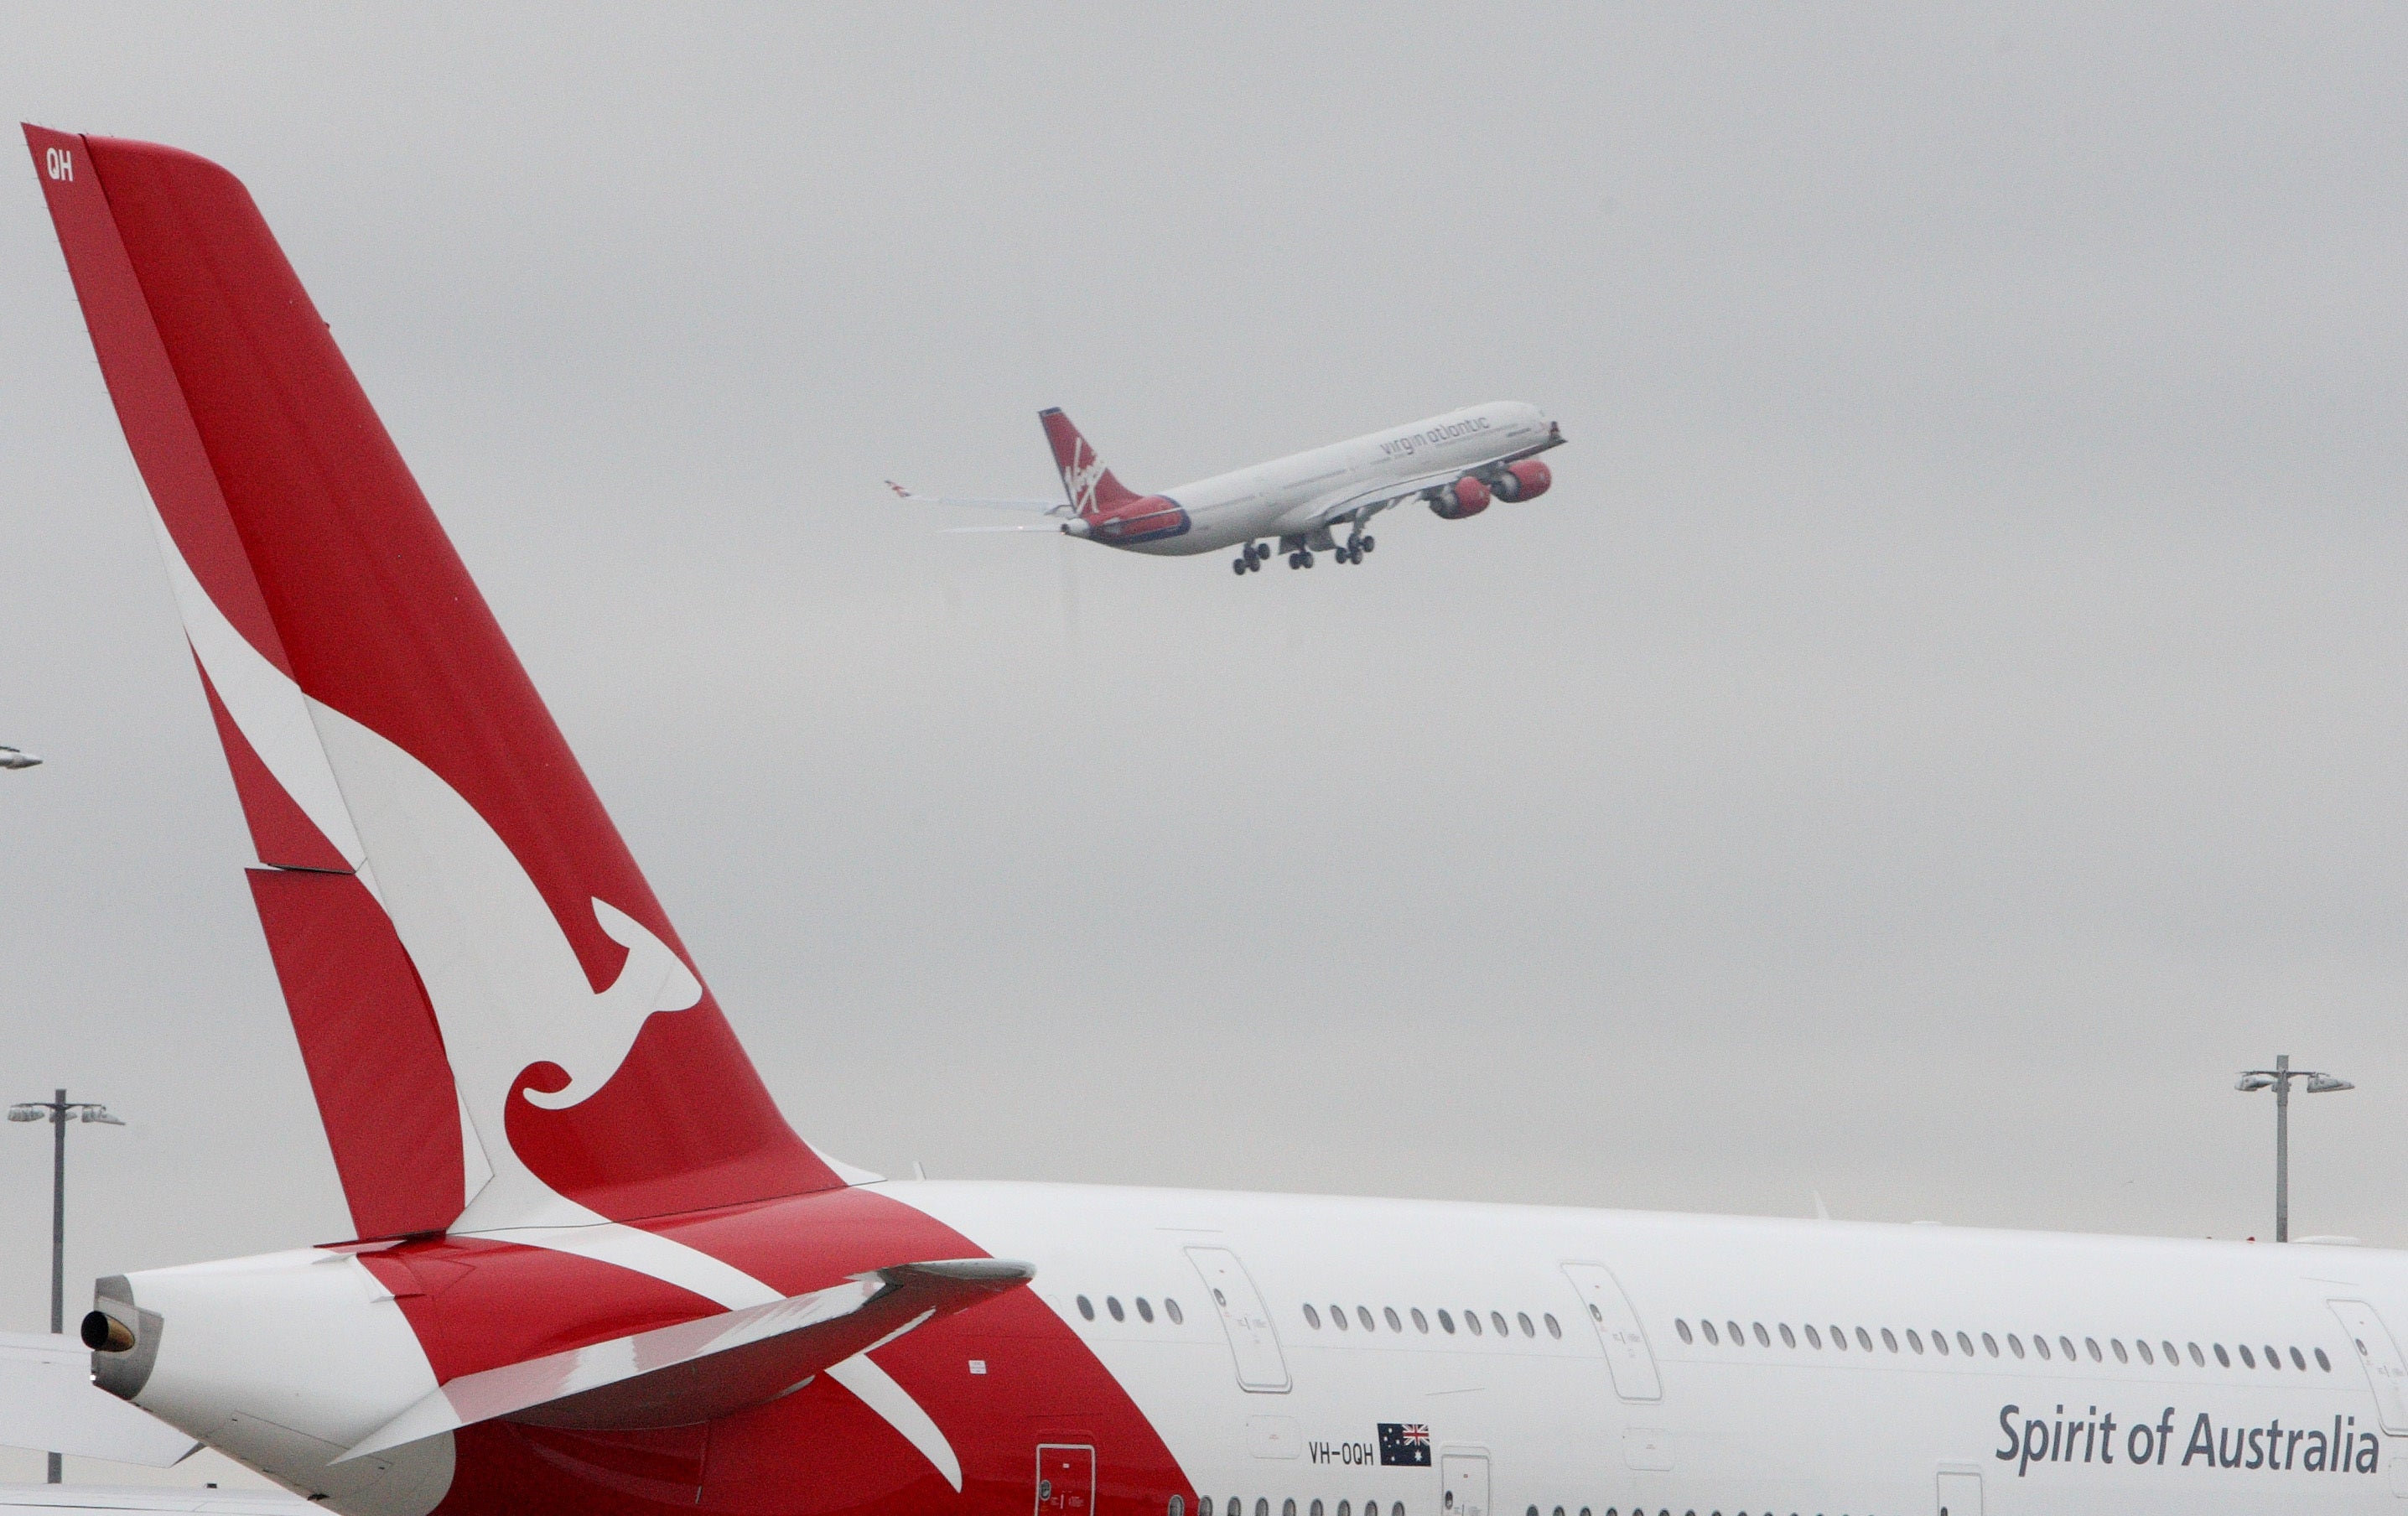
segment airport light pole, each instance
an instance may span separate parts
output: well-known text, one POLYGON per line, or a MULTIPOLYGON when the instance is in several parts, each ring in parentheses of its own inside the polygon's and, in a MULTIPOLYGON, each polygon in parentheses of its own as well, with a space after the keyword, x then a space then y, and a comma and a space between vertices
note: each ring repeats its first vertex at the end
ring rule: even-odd
MULTIPOLYGON (((126 1124, 98 1103, 67 1101, 67 1092, 61 1087, 50 1102, 19 1103, 8 1108, 7 1118, 11 1123, 29 1123, 47 1120, 54 1126, 52 1245, 50 1331, 55 1336, 64 1332, 64 1221, 66 1125, 71 1117, 86 1123, 126 1124)), ((56 1484, 63 1481, 63 1457, 54 1451, 48 1454, 48 1483, 56 1484)))
POLYGON ((2352 1083, 2323 1072, 2291 1069, 2288 1054, 2278 1055, 2274 1069, 2245 1071, 2237 1080, 2235 1089, 2245 1094, 2272 1089, 2275 1092, 2277 1115, 2276 1241, 2288 1242, 2288 1146, 2287 1121, 2292 1080, 2305 1080, 2305 1094, 2335 1093, 2355 1088, 2352 1083))

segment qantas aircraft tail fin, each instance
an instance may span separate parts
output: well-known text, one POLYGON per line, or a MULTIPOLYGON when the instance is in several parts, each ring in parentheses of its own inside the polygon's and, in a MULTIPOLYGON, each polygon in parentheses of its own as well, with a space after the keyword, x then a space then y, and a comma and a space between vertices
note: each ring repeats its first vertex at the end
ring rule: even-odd
POLYGON ((27 137, 110 394, 150 495, 177 600, 259 857, 253 890, 359 1235, 627 1219, 838 1186, 845 1180, 786 1126, 248 193, 223 168, 177 150, 26 127, 27 137))
POLYGON ((1039 413, 1069 502, 1082 519, 1140 498, 1119 481, 1061 408, 1053 407, 1039 413))

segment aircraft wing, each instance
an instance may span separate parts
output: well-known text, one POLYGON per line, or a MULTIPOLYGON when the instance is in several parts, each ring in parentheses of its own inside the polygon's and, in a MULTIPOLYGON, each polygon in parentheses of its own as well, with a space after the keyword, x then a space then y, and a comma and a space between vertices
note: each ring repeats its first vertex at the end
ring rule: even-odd
POLYGON ((1310 506, 1302 519, 1292 515, 1281 522, 1283 531, 1324 527, 1359 516, 1368 517, 1433 489, 1448 485, 1467 471, 1459 466, 1398 481, 1385 481, 1369 489, 1343 491, 1310 506))
POLYGON ((891 479, 885 481, 889 489, 900 499, 913 503, 1018 511, 1067 516, 1072 514, 1070 506, 1063 500, 986 497, 947 497, 930 496, 914 492, 891 479))
POLYGON ((42 1485, 0 1486, 0 1510, 168 1512, 196 1513, 200 1516, 303 1516, 323 1509, 295 1495, 274 1489, 204 1489, 170 1486, 42 1485))
POLYGON ((12 1447, 65 1453, 150 1466, 165 1466, 180 1461, 198 1445, 194 1439, 92 1383, 90 1352, 75 1338, 47 1334, 0 1333, 0 1442, 12 1447))

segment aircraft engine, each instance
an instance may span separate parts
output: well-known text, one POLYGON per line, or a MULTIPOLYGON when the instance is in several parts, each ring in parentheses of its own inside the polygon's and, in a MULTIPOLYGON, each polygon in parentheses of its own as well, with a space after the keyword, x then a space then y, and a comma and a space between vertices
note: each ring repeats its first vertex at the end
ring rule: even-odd
POLYGON ((1510 502, 1532 499, 1545 493, 1552 486, 1552 473, 1547 465, 1536 459, 1524 459, 1509 465, 1494 482, 1494 493, 1498 497, 1510 502))
POLYGON ((1479 514, 1490 505, 1492 492, 1488 486, 1477 478, 1465 475, 1441 491, 1429 503, 1431 510, 1443 520, 1461 520, 1479 514))

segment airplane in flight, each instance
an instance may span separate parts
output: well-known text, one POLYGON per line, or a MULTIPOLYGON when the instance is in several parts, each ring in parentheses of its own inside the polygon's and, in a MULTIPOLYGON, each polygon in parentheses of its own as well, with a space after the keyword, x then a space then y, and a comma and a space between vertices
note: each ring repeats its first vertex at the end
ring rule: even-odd
POLYGON ((1291 1194, 879 1178, 803 1141, 771 1098, 247 191, 223 168, 172 148, 27 128, 28 142, 108 391, 154 508, 169 579, 257 856, 247 876, 351 1216, 351 1237, 102 1278, 80 1330, 98 1388, 344 1516, 1734 1516, 2395 1511, 2408 1480, 2408 1254, 2386 1251, 1291 1194))
POLYGON ((1359 565, 1377 545, 1368 527, 1378 513, 1419 498, 1444 521, 1478 516, 1495 500, 1526 501, 1545 493, 1553 483, 1550 466, 1537 455, 1563 444, 1560 425, 1526 403, 1491 402, 1202 479, 1161 493, 1140 494, 1123 484, 1059 408, 1039 413, 1066 492, 1062 500, 925 496, 888 480, 889 489, 905 501, 1036 512, 1050 519, 1031 525, 983 530, 1049 530, 1123 550, 1158 555, 1190 556, 1238 547, 1234 572, 1257 572, 1278 549, 1292 569, 1312 567, 1318 552, 1330 551, 1339 563, 1359 565))

